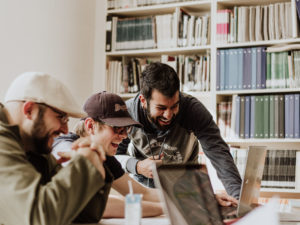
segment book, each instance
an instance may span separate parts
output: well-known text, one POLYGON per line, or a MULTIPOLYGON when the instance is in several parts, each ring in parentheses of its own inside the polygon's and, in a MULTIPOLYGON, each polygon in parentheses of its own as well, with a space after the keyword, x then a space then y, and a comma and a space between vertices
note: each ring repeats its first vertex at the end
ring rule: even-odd
POLYGON ((105 25, 106 31, 106 44, 105 49, 108 53, 109 52, 112 50, 111 41, 112 43, 112 16, 110 15, 109 14, 106 18, 106 27, 105 25))
POLYGON ((251 48, 244 48, 243 51, 244 55, 243 53, 243 89, 251 89, 252 83, 251 85, 252 69, 252 61, 251 52, 252 54, 251 48))
POLYGON ((237 113, 239 113, 239 110, 237 110, 237 104, 236 102, 237 96, 235 93, 232 97, 232 103, 231 120, 229 137, 236 138, 238 138, 238 136, 235 131, 236 122, 236 117, 238 116, 237 113))
POLYGON ((263 114, 264 106, 263 108, 264 97, 260 95, 256 95, 258 96, 255 96, 255 125, 254 134, 254 138, 263 138, 264 134, 263 135, 263 131, 264 133, 263 128, 264 130, 263 125, 264 125, 262 121, 263 121, 263 114))
POLYGON ((236 110, 235 125, 234 129, 235 131, 235 135, 236 133, 235 137, 239 137, 240 133, 240 123, 241 109, 240 104, 241 106, 241 97, 237 95, 236 97, 235 106, 236 110))
POLYGON ((286 115, 284 119, 285 119, 285 138, 289 138, 290 130, 290 116, 289 118, 290 112, 290 96, 291 95, 287 94, 285 96, 284 94, 285 102, 285 115, 286 115))
POLYGON ((294 94, 294 102, 295 100, 294 109, 294 138, 299 138, 300 136, 300 94, 294 94))
POLYGON ((282 38, 281 25, 279 10, 279 3, 275 3, 274 6, 274 19, 275 19, 274 21, 275 25, 274 27, 275 39, 278 40, 282 38))
POLYGON ((257 73, 256 75, 257 69, 257 68, 261 70, 262 69, 257 67, 260 65, 257 65, 257 48, 251 48, 251 89, 256 89, 257 85, 256 79, 257 73))
POLYGON ((279 105, 278 103, 279 113, 279 120, 278 118, 279 124, 279 138, 284 138, 285 136, 285 130, 284 126, 285 118, 284 120, 285 116, 285 110, 284 110, 285 108, 284 95, 279 95, 278 97, 278 101, 279 105))
POLYGON ((275 97, 274 95, 270 95, 269 98, 269 137, 271 138, 275 138, 274 132, 275 130, 275 122, 278 122, 276 121, 275 120, 275 108, 274 97, 275 97))
POLYGON ((295 38, 298 36, 298 29, 299 23, 297 13, 297 9, 296 0, 291 0, 291 19, 292 21, 291 26, 293 27, 292 32, 292 37, 295 38))
POLYGON ((244 137, 246 138, 250 138, 250 131, 251 117, 250 112, 251 114, 251 100, 250 96, 245 96, 245 126, 244 124, 245 128, 244 137))
POLYGON ((245 96, 240 96, 240 126, 239 137, 241 138, 245 138, 245 96))
POLYGON ((226 50, 220 50, 220 90, 225 90, 225 79, 226 73, 225 75, 226 69, 225 58, 225 54, 226 50))
POLYGON ((268 27, 269 21, 269 7, 266 5, 264 5, 263 8, 263 39, 265 40, 269 40, 269 34, 268 30, 269 31, 268 27))
POLYGON ((279 112, 280 114, 279 105, 279 95, 274 95, 274 121, 275 119, 274 128, 274 138, 279 138, 279 123, 280 125, 279 117, 280 119, 279 112))
POLYGON ((255 22, 256 17, 255 15, 256 11, 256 7, 251 6, 250 8, 249 6, 249 41, 252 42, 256 40, 255 34, 256 34, 255 30, 255 26, 256 20, 255 22))
POLYGON ((262 41, 263 39, 263 8, 261 6, 257 5, 255 8, 255 41, 262 41))
POLYGON ((299 22, 300 20, 300 0, 296 0, 296 7, 298 19, 299 22))
POLYGON ((251 103, 250 108, 250 138, 254 138, 255 137, 254 133, 255 135, 255 123, 257 116, 256 118, 255 111, 255 97, 256 96, 252 95, 250 97, 250 105, 251 103))
POLYGON ((264 99, 263 106, 264 110, 263 108, 263 131, 264 137, 262 138, 269 138, 269 125, 270 127, 269 120, 270 108, 269 99, 269 95, 264 95, 263 98, 264 99))
POLYGON ((237 82, 238 88, 239 90, 243 89, 243 69, 245 65, 244 64, 243 56, 244 54, 243 48, 239 48, 238 50, 237 48, 237 65, 238 77, 237 82))
POLYGON ((286 115, 286 117, 288 116, 289 118, 289 133, 288 137, 290 138, 294 138, 294 131, 295 117, 294 112, 295 114, 295 98, 294 94, 290 94, 289 97, 289 114, 290 115, 286 115))

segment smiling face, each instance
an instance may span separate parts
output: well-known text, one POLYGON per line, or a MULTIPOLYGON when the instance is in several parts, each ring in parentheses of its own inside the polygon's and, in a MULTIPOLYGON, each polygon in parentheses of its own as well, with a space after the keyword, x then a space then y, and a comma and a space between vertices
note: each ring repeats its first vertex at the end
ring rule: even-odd
POLYGON ((157 90, 153 89, 150 101, 148 103, 146 100, 141 94, 140 98, 141 102, 144 109, 146 110, 148 119, 156 125, 159 129, 163 130, 167 130, 170 126, 171 124, 174 120, 179 111, 179 91, 178 91, 170 98, 165 96, 157 90))
POLYGON ((38 114, 33 123, 30 138, 34 148, 36 152, 43 154, 47 154, 51 153, 52 149, 52 145, 55 137, 56 137, 61 133, 68 133, 67 121, 62 121, 61 118, 62 113, 53 110, 52 108, 45 105, 37 104, 39 109, 38 114))
POLYGON ((87 118, 85 124, 90 136, 91 136, 92 141, 97 145, 101 146, 108 156, 113 156, 116 154, 118 146, 122 141, 124 139, 127 137, 127 133, 125 128, 120 130, 119 129, 117 134, 112 127, 108 125, 99 123, 95 121, 91 118, 87 118))

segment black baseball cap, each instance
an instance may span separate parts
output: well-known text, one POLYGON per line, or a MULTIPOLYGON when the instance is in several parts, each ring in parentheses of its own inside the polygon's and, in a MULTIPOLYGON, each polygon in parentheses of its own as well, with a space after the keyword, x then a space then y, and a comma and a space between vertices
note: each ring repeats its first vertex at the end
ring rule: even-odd
POLYGON ((138 122, 132 119, 132 118, 128 112, 126 105, 122 98, 119 95, 104 91, 95 94, 88 98, 84 104, 83 109, 87 114, 88 116, 101 121, 108 125, 115 127, 133 126, 137 126, 141 127, 142 125, 138 122))

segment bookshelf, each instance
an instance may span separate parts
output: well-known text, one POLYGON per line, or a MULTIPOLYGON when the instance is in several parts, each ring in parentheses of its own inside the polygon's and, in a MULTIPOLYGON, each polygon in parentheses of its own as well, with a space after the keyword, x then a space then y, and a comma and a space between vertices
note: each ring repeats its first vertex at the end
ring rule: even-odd
MULTIPOLYGON (((245 89, 225 90, 217 90, 218 62, 218 51, 222 50, 266 47, 282 44, 295 44, 300 43, 300 38, 298 29, 299 25, 295 0, 255 0, 251 1, 233 0, 217 0, 208 1, 204 0, 171 2, 163 4, 157 4, 141 6, 134 5, 134 3, 139 3, 140 1, 131 1, 133 7, 113 9, 106 10, 107 16, 124 18, 129 17, 140 17, 169 14, 177 18, 175 21, 177 28, 179 25, 179 13, 181 10, 195 16, 208 16, 210 21, 208 24, 208 32, 207 36, 209 40, 204 44, 196 46, 178 46, 178 39, 180 39, 180 29, 176 30, 175 46, 163 48, 133 49, 117 50, 113 49, 105 53, 107 64, 111 61, 116 60, 122 62, 132 58, 151 58, 161 60, 161 56, 164 55, 175 57, 179 55, 189 56, 194 55, 209 55, 209 89, 205 91, 184 91, 198 98, 202 101, 212 114, 215 120, 218 121, 220 117, 218 114, 218 104, 223 101, 232 101, 234 95, 247 96, 265 95, 292 94, 300 93, 300 88, 245 89), (240 8, 245 7, 254 8, 260 5, 262 12, 266 6, 271 7, 270 4, 280 8, 280 4, 286 5, 290 5, 289 16, 291 27, 287 30, 284 39, 282 32, 280 37, 273 32, 276 38, 269 38, 268 40, 244 41, 238 41, 234 42, 230 41, 220 43, 217 37, 217 26, 219 22, 218 13, 221 10, 227 13, 229 9, 233 13, 240 8)), ((238 137, 224 137, 225 141, 231 146, 242 148, 246 148, 250 145, 266 145, 272 148, 300 150, 300 138, 251 138, 247 139, 238 137)), ((262 197, 268 197, 274 194, 285 197, 297 198, 300 190, 270 189, 265 187, 262 191, 262 197)), ((115 91, 125 99, 135 96, 135 93, 124 93, 122 89, 121 91, 115 91)), ((106 71, 106 83, 110 73, 106 71)), ((232 27, 234 23, 233 24, 229 18, 228 22, 232 27)))

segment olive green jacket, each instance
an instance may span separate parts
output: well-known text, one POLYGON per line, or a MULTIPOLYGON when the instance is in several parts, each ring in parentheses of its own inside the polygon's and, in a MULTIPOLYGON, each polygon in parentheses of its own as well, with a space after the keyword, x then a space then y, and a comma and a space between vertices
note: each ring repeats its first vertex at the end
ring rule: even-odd
POLYGON ((25 153, 20 135, 18 126, 8 125, 7 119, 4 113, 2 104, 0 102, 0 224, 7 225, 65 225, 74 222, 97 222, 101 219, 106 203, 112 180, 111 173, 106 169, 106 178, 104 181, 101 175, 93 165, 85 158, 79 155, 75 157, 69 165, 63 168, 59 165, 51 154, 47 155, 43 155, 34 153, 25 153))

